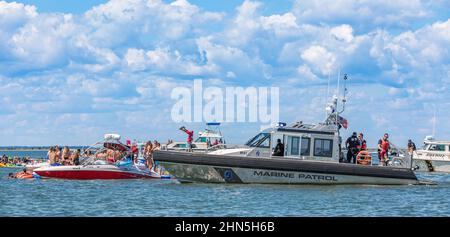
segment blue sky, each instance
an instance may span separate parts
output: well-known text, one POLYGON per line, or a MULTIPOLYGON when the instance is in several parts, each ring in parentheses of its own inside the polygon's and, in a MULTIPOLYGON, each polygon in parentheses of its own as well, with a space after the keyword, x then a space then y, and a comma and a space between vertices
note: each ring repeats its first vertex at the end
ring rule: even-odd
MULTIPOLYGON (((237 1, 178 0, 64 1, 0 1, 0 144, 11 145, 90 144, 106 133, 117 132, 128 138, 149 139, 184 139, 184 135, 176 130, 181 124, 171 122, 170 111, 174 102, 170 97, 171 89, 178 86, 191 86, 193 79, 199 78, 212 85, 223 86, 280 86, 280 119, 289 122, 300 120, 307 122, 317 122, 323 120, 328 74, 332 79, 331 84, 334 89, 338 69, 350 76, 348 100, 345 116, 349 119, 350 128, 344 135, 355 130, 365 133, 371 147, 384 132, 390 132, 393 143, 404 145, 409 137, 418 143, 432 132, 433 112, 437 112, 437 138, 449 139, 450 97, 450 2, 442 0, 357 1, 343 0, 237 1)), ((259 130, 260 123, 230 123, 223 126, 229 142, 240 143, 259 130)), ((205 127, 202 123, 183 124, 198 131, 205 127)))

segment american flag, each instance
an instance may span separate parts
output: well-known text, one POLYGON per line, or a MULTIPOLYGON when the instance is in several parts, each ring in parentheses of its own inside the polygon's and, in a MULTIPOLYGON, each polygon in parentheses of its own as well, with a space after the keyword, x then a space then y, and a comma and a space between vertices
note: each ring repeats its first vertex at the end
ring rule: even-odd
POLYGON ((339 124, 341 124, 346 130, 348 127, 348 123, 347 119, 343 118, 344 117, 339 116, 339 124))

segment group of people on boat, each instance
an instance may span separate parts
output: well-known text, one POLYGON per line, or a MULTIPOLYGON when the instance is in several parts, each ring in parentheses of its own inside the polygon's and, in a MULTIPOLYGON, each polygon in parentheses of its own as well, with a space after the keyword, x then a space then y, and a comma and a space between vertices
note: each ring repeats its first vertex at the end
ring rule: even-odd
POLYGON ((353 132, 351 136, 347 138, 346 143, 345 141, 345 146, 347 150, 346 163, 351 163, 355 164, 360 163, 366 163, 371 159, 370 154, 366 153, 367 149, 367 143, 362 132, 358 136, 357 132, 353 132))
POLYGON ((81 150, 80 149, 74 150, 76 151, 71 151, 68 146, 64 146, 62 150, 58 145, 56 146, 50 147, 47 153, 47 156, 49 160, 50 165, 79 165, 80 159, 81 150))
MULTIPOLYGON (((351 136, 346 140, 345 145, 347 149, 347 154, 346 159, 344 162, 348 163, 359 164, 371 164, 372 160, 371 161, 372 157, 367 149, 367 143, 362 133, 357 134, 356 132, 353 132, 351 136)), ((387 166, 389 161, 389 152, 391 148, 391 144, 389 140, 389 134, 385 133, 378 141, 377 147, 377 151, 379 163, 380 166, 387 166)), ((410 138, 408 141, 407 150, 410 155, 417 148, 410 138)))

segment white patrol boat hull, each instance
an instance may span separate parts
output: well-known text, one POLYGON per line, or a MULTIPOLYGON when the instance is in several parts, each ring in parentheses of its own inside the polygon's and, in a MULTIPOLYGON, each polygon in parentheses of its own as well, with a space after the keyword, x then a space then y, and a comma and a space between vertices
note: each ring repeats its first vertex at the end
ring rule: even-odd
POLYGON ((211 155, 207 154, 197 154, 181 152, 175 152, 159 151, 154 154, 154 159, 177 179, 181 182, 235 183, 264 184, 326 184, 330 185, 341 184, 393 185, 401 185, 418 184, 420 183, 412 170, 403 168, 366 166, 349 164, 330 163, 282 158, 261 158, 211 155))

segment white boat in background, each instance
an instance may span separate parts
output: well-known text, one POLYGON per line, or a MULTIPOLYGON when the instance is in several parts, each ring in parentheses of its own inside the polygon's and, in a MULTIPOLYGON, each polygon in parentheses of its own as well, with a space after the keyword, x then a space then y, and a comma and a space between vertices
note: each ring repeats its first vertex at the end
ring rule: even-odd
MULTIPOLYGON (((213 150, 221 148, 225 148, 226 146, 224 139, 220 130, 220 123, 214 122, 206 123, 208 128, 198 133, 198 137, 192 144, 192 151, 203 152, 210 150, 213 150)), ((171 142, 173 143, 163 145, 163 150, 176 151, 185 151, 189 150, 188 143, 186 142, 171 142)))
POLYGON ((427 136, 424 141, 424 146, 413 153, 413 165, 418 166, 418 171, 433 172, 445 172, 450 173, 450 141, 434 140, 433 136, 427 136))

